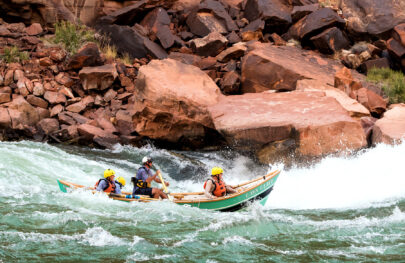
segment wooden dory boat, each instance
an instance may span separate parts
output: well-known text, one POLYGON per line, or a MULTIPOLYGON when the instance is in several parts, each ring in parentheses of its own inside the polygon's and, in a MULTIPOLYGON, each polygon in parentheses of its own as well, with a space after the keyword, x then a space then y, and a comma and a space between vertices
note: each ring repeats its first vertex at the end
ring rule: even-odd
MULTIPOLYGON (((186 205, 203 209, 207 209, 221 211, 236 211, 245 207, 252 202, 258 201, 263 205, 265 204, 271 191, 272 191, 275 183, 281 171, 277 170, 268 174, 238 185, 232 186, 239 192, 219 198, 211 199, 206 198, 203 192, 185 193, 169 193, 172 197, 173 202, 182 205, 186 205)), ((115 200, 130 202, 149 202, 162 201, 162 200, 140 195, 135 198, 125 198, 125 195, 129 195, 132 193, 126 192, 122 192, 122 195, 110 194, 109 197, 115 200)), ((94 191, 94 187, 88 187, 60 180, 57 180, 59 187, 62 192, 68 192, 67 188, 74 189, 78 189, 83 188, 94 191)))

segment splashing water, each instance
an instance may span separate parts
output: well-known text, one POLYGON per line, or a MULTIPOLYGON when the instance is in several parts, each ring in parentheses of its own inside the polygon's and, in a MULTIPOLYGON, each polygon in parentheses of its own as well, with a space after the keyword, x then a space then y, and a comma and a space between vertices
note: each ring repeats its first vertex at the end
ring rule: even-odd
MULTIPOLYGON (((171 191, 199 191, 212 166, 224 167, 226 182, 236 184, 269 172, 269 168, 255 165, 249 158, 233 153, 173 152, 147 147, 139 149, 127 146, 118 146, 113 150, 100 150, 76 147, 56 146, 31 142, 5 143, 0 145, 0 262, 39 261, 43 262, 68 261, 101 261, 136 262, 140 261, 167 262, 279 262, 382 261, 401 262, 405 253, 405 179, 402 161, 405 154, 405 144, 394 146, 379 145, 349 158, 328 157, 312 167, 291 169, 282 172, 265 207, 254 205, 243 211, 231 213, 221 213, 180 206, 169 202, 153 203, 127 203, 112 200, 101 194, 94 195, 84 191, 77 191, 67 194, 60 192, 56 183, 56 178, 91 186, 95 184, 105 168, 113 169, 128 182, 137 170, 144 155, 150 155, 154 158, 157 169, 161 169, 164 177, 171 183, 171 191)), ((132 191, 128 185, 125 190, 132 191)))

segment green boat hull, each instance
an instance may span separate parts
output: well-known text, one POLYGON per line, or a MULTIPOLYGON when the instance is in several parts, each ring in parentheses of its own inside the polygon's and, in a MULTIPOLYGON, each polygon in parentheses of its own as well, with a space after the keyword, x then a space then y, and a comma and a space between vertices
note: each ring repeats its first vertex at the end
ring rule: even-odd
POLYGON ((228 198, 218 201, 204 202, 182 203, 177 203, 181 205, 185 205, 202 209, 217 210, 219 211, 230 212, 239 210, 245 207, 254 202, 259 201, 260 204, 264 206, 268 199, 270 193, 273 189, 273 187, 278 177, 278 173, 277 175, 273 177, 273 178, 253 189, 242 194, 234 197, 230 196, 228 198))

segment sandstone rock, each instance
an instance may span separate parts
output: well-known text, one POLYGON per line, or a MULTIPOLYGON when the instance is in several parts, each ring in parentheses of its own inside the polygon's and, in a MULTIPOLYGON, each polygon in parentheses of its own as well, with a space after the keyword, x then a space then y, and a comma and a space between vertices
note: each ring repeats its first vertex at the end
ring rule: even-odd
POLYGON ((66 107, 66 110, 71 112, 78 113, 82 112, 84 109, 85 111, 86 105, 82 102, 81 101, 70 105, 66 107))
POLYGON ((103 129, 103 130, 108 132, 112 134, 117 132, 117 130, 111 122, 111 121, 104 117, 100 117, 96 118, 97 125, 103 129))
POLYGON ((103 33, 110 35, 112 41, 111 43, 116 47, 118 52, 122 54, 128 53, 132 58, 143 58, 149 55, 154 58, 163 59, 167 57, 167 53, 162 47, 155 43, 150 40, 136 30, 136 28, 131 28, 127 26, 111 25, 100 25, 99 29, 103 33))
POLYGON ((334 81, 334 87, 343 91, 348 95, 350 96, 354 91, 358 90, 363 87, 362 86, 361 82, 357 81, 353 78, 352 73, 348 68, 344 67, 343 67, 335 74, 334 81))
POLYGON ((405 47, 405 22, 394 27, 393 34, 394 39, 400 43, 401 43, 401 45, 405 47))
POLYGON ((347 20, 347 26, 348 30, 352 35, 354 37, 360 38, 366 35, 379 36, 389 31, 397 25, 405 21, 405 15, 403 11, 405 8, 405 2, 401 1, 391 1, 371 0, 367 1, 357 0, 341 0, 338 7, 343 11, 343 15, 347 20))
POLYGON ((204 38, 194 39, 190 41, 190 45, 194 52, 201 56, 215 56, 217 55, 224 49, 228 42, 228 40, 218 32, 214 32, 209 34, 205 37, 204 38))
POLYGON ((60 84, 67 87, 71 87, 74 83, 74 82, 69 76, 69 74, 62 72, 55 76, 55 81, 60 84))
POLYGON ((79 76, 82 82, 83 87, 85 90, 98 89, 102 90, 106 89, 111 86, 114 81, 118 75, 116 68, 114 64, 108 64, 103 66, 95 67, 85 67, 79 72, 79 76))
POLYGON ((45 92, 45 90, 42 84, 38 82, 34 83, 33 91, 33 95, 38 96, 43 96, 45 92))
POLYGON ((66 102, 66 96, 58 92, 46 91, 44 94, 44 98, 51 104, 55 104, 64 103, 66 102))
POLYGON ((332 54, 342 49, 343 49, 347 48, 350 44, 349 40, 348 40, 339 28, 333 27, 334 28, 330 28, 315 36, 310 39, 315 46, 318 50, 325 54, 332 54))
POLYGON ((103 98, 105 102, 109 102, 117 96, 117 92, 112 89, 109 89, 106 93, 103 98))
POLYGON ((33 23, 33 24, 26 28, 25 27, 25 31, 28 35, 32 36, 41 34, 43 31, 42 26, 38 23, 33 23))
POLYGON ((51 50, 49 56, 53 61, 58 63, 64 61, 67 55, 66 51, 62 48, 54 48, 52 49, 51 50))
POLYGON ((371 140, 373 139, 371 137, 373 128, 375 124, 375 122, 379 119, 372 117, 362 117, 361 119, 360 117, 360 122, 365 133, 367 140, 370 146, 372 142, 371 140))
POLYGON ((300 20, 292 26, 290 28, 288 32, 289 37, 292 38, 301 40, 301 44, 307 45, 310 38, 320 32, 328 28, 335 27, 344 27, 345 21, 336 14, 332 9, 328 8, 323 8, 312 13, 300 20))
POLYGON ((391 144, 395 144, 400 143, 405 137, 405 121, 404 123, 405 115, 405 104, 398 104, 396 105, 391 105, 391 109, 384 113, 384 116, 376 122, 373 128, 372 136, 372 140, 373 144, 382 143, 391 144))
POLYGON ((119 133, 123 135, 129 135, 134 132, 135 132, 135 128, 133 118, 135 112, 124 110, 119 110, 116 114, 116 126, 119 133))
POLYGON ((233 20, 228 13, 223 4, 224 2, 217 1, 211 0, 205 0, 200 3, 198 11, 210 12, 215 15, 215 17, 219 19, 225 26, 228 32, 229 31, 238 30, 238 28, 233 20))
POLYGON ((12 101, 11 100, 10 93, 0 93, 0 104, 8 102, 12 101))
POLYGON ((68 62, 68 68, 76 70, 79 70, 85 67, 101 66, 103 64, 97 44, 93 43, 87 43, 77 51, 77 53, 70 58, 68 62))
POLYGON ((247 50, 247 48, 245 45, 241 44, 236 44, 238 45, 233 45, 233 46, 223 51, 215 57, 220 62, 226 63, 233 59, 237 59, 243 56, 247 50))
POLYGON ((93 141, 97 143, 98 145, 106 147, 110 147, 115 144, 119 142, 118 137, 108 132, 103 130, 100 128, 87 124, 82 124, 77 127, 79 134, 89 141, 93 141))
POLYGON ((292 22, 290 10, 288 6, 283 1, 279 0, 248 0, 246 4, 244 15, 249 21, 253 21, 260 17, 266 22, 266 28, 269 28, 269 31, 279 33, 283 32, 292 22))
POLYGON ((234 32, 236 31, 232 31, 231 33, 227 35, 228 42, 231 44, 233 44, 238 43, 242 41, 240 37, 238 36, 239 35, 234 32))
POLYGON ((45 67, 53 65, 53 61, 48 57, 43 57, 45 58, 41 58, 39 61, 40 65, 45 67))
POLYGON ((136 82, 136 88, 138 92, 137 98, 132 109, 135 111, 133 121, 135 128, 139 135, 174 143, 182 143, 178 141, 180 140, 196 147, 208 143, 206 136, 207 131, 214 128, 206 110, 206 106, 215 104, 222 95, 216 85, 206 74, 196 67, 184 64, 171 59, 153 60, 147 65, 140 68, 136 82))
POLYGON ((60 104, 55 105, 53 108, 52 108, 50 113, 50 117, 53 117, 57 115, 63 111, 64 109, 64 107, 60 104))
POLYGON ((379 59, 375 59, 369 60, 365 62, 361 65, 362 72, 367 73, 370 69, 375 68, 390 68, 389 62, 387 58, 377 58, 379 59))
POLYGON ((0 88, 0 93, 7 93, 11 94, 12 92, 11 88, 9 86, 5 86, 5 87, 0 88))
POLYGON ((349 97, 344 91, 340 90, 328 85, 326 85, 320 81, 314 80, 305 79, 297 81, 296 90, 300 91, 311 92, 311 91, 316 92, 324 92, 325 96, 335 98, 343 108, 348 112, 351 117, 359 117, 370 116, 369 110, 364 106, 354 99, 349 97))
POLYGON ((24 72, 22 70, 18 69, 14 71, 14 77, 13 77, 15 82, 17 82, 25 77, 24 72))
POLYGON ((185 64, 194 65, 194 66, 198 66, 200 61, 201 61, 201 57, 198 56, 193 54, 188 54, 177 52, 171 52, 168 58, 176 60, 185 64))
POLYGON ((294 139, 297 153, 304 156, 318 156, 348 150, 358 149, 367 145, 365 134, 359 122, 353 120, 335 99, 325 96, 321 93, 308 93, 295 91, 286 93, 274 93, 246 94, 239 96, 228 96, 221 99, 219 103, 209 107, 210 114, 218 131, 223 135, 229 144, 241 149, 246 148, 258 150, 269 143, 289 139, 294 139))
POLYGON ((51 134, 59 130, 59 123, 57 119, 51 118, 46 118, 42 120, 37 124, 37 125, 40 130, 42 130, 46 135, 51 134))
POLYGON ((386 111, 387 103, 382 97, 372 91, 369 90, 365 88, 361 88, 361 89, 355 91, 355 98, 370 111, 373 115, 374 116, 380 116, 386 111))
POLYGON ((40 98, 33 95, 28 95, 27 98, 27 100, 31 105, 39 107, 46 109, 47 109, 48 105, 48 104, 49 103, 44 100, 40 98))
MULTIPOLYGON (((311 79, 318 80, 328 85, 333 85, 334 81, 333 76, 336 72, 336 70, 341 68, 341 64, 334 60, 323 58, 314 52, 302 50, 293 47, 285 46, 276 46, 266 43, 256 43, 248 44, 249 53, 242 59, 241 69, 242 67, 242 74, 241 78, 242 84, 242 93, 251 92, 261 92, 267 90, 277 90, 286 91, 295 89, 297 81, 301 79, 311 79)), ((356 79, 360 79, 364 78, 360 74, 354 73, 356 79)))
POLYGON ((9 128, 11 125, 11 119, 7 108, 0 107, 0 128, 9 128))
POLYGON ((141 25, 148 29, 151 32, 158 38, 162 46, 166 49, 172 46, 175 42, 175 37, 172 33, 169 27, 170 23, 171 23, 170 18, 167 13, 163 8, 156 8, 145 16, 141 23, 141 25))
POLYGON ((4 78, 4 83, 2 83, 6 86, 10 85, 10 84, 14 83, 14 70, 7 70, 4 78))
POLYGON ((26 82, 24 77, 23 79, 21 79, 17 82, 17 86, 18 92, 19 94, 25 97, 30 93, 26 85, 26 82))
POLYGON ((39 121, 39 117, 38 113, 34 107, 25 100, 22 96, 19 96, 12 100, 12 101, 8 109, 11 118, 12 128, 15 129, 21 129, 21 130, 29 126, 33 126, 34 125, 39 121))
POLYGON ((209 34, 214 32, 223 33, 227 33, 228 31, 226 27, 220 20, 215 17, 215 15, 209 12, 193 12, 188 16, 187 20, 187 24, 189 27, 191 32, 196 35, 203 37, 209 34))
POLYGON ((270 36, 276 46, 285 46, 287 43, 284 39, 277 34, 275 33, 271 34, 270 36))
POLYGON ((405 56, 405 46, 401 45, 401 43, 396 40, 392 38, 387 41, 387 48, 391 55, 398 59, 403 58, 401 57, 405 56))
POLYGON ((291 13, 292 20, 294 23, 313 12, 317 11, 319 8, 319 4, 309 4, 311 5, 295 6, 294 7, 291 13))
POLYGON ((239 74, 234 71, 230 71, 230 72, 225 73, 221 81, 221 89, 224 94, 238 94, 240 90, 240 78, 239 74))

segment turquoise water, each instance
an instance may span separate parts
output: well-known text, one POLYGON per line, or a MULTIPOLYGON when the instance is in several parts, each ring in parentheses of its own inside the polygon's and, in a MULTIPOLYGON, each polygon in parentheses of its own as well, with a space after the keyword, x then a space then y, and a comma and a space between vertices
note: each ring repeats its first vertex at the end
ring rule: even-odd
POLYGON ((101 194, 97 195, 78 191, 66 194, 59 191, 56 178, 93 186, 105 168, 111 168, 128 181, 138 168, 140 161, 145 154, 151 155, 167 180, 171 182, 171 191, 201 191, 201 186, 210 167, 218 165, 225 169, 225 179, 232 185, 268 172, 270 168, 256 165, 248 158, 232 153, 171 152, 148 147, 140 149, 120 146, 111 151, 72 147, 55 146, 31 142, 13 143, 0 143, 0 262, 80 262, 84 261, 131 262, 349 262, 405 262, 405 179, 403 161, 405 154, 405 145, 392 147, 381 145, 350 158, 325 158, 319 164, 305 168, 293 168, 283 171, 265 206, 253 205, 243 212, 221 213, 180 206, 167 202, 155 204, 128 203, 111 200, 101 194))

